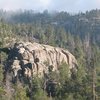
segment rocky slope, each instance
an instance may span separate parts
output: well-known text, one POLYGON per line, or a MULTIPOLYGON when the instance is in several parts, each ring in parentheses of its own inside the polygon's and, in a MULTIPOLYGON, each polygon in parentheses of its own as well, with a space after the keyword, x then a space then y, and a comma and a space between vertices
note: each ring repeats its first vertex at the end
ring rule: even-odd
POLYGON ((36 75, 40 77, 43 77, 45 73, 46 73, 50 72, 48 71, 51 66, 53 71, 58 71, 59 68, 62 63, 66 63, 66 68, 68 64, 69 73, 71 73, 71 70, 74 69, 74 71, 77 71, 77 62, 74 56, 68 51, 61 48, 51 46, 47 45, 45 45, 37 43, 33 42, 35 43, 27 42, 18 42, 20 43, 15 43, 13 47, 12 47, 8 57, 8 60, 7 61, 9 66, 6 66, 6 70, 8 70, 12 72, 13 76, 14 77, 18 77, 19 79, 24 75, 26 77, 31 78, 31 76, 35 76, 36 75))

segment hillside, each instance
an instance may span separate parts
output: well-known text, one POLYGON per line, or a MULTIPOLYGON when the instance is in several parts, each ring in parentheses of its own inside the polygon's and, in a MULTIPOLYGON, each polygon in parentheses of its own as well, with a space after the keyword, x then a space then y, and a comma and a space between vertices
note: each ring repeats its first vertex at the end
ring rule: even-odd
POLYGON ((55 12, 49 13, 47 10, 42 13, 37 13, 32 10, 28 11, 8 12, 1 10, 0 11, 0 67, 0 94, 1 100, 41 100, 39 99, 47 100, 51 99, 58 100, 91 100, 95 98, 99 100, 100 96, 100 39, 100 10, 94 10, 85 12, 87 13, 70 14, 66 12, 55 12), (45 67, 46 65, 50 66, 49 70, 50 72, 45 74, 45 77, 39 77, 37 73, 35 78, 31 73, 30 69, 24 66, 28 64, 33 68, 31 65, 35 63, 37 67, 31 71, 39 72, 35 69, 41 66, 39 73, 43 76, 46 71, 45 67), (17 61, 18 68, 23 71, 20 75, 18 70, 16 66, 15 66, 17 61), (75 66, 72 64, 79 65, 73 70, 71 66, 75 66), (33 51, 37 52, 33 58, 33 51), (29 76, 31 76, 31 82, 30 80, 29 76), (24 45, 28 43, 30 45, 24 45), (22 52, 24 49, 24 55, 22 52), (19 41, 24 41, 20 43, 19 41), (63 61, 64 59, 64 63, 62 63, 63 61), (24 69, 22 65, 25 67, 24 69))
MULTIPOLYGON (((1 9, 0 13, 0 17, 6 22, 12 24, 12 23, 15 24, 23 24, 23 27, 24 28, 28 26, 25 26, 24 24, 28 24, 29 28, 28 28, 29 32, 27 33, 24 29, 23 30, 26 34, 30 33, 28 34, 34 34, 38 33, 39 35, 39 30, 41 33, 41 29, 44 33, 47 27, 48 29, 48 27, 52 29, 52 31, 56 31, 59 28, 63 28, 63 31, 67 32, 65 33, 70 33, 75 35, 79 35, 82 39, 84 39, 86 34, 91 34, 91 38, 94 38, 96 42, 98 42, 99 45, 100 43, 100 32, 99 34, 100 30, 99 28, 100 26, 100 10, 96 9, 98 10, 93 10, 85 12, 87 13, 82 13, 71 15, 70 13, 64 12, 56 12, 50 13, 46 10, 42 13, 37 13, 31 10, 27 11, 26 9, 26 11, 10 12, 3 12, 1 9), (34 31, 31 32, 32 28, 34 31), (32 25, 33 27, 30 26, 32 25), (35 30, 33 29, 36 28, 35 30)), ((34 36, 37 38, 40 38, 38 37, 34 36)), ((56 33, 57 35, 57 32, 56 33)))

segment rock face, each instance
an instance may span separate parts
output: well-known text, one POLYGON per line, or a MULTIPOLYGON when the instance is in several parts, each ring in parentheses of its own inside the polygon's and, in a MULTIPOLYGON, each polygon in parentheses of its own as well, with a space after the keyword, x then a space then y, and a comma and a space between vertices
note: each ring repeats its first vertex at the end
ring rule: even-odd
POLYGON ((53 67, 53 71, 58 71, 59 68, 63 61, 65 63, 70 67, 68 67, 70 71, 73 69, 77 70, 77 62, 74 56, 68 51, 61 48, 49 46, 50 45, 45 45, 37 43, 23 42, 19 42, 21 43, 15 43, 15 44, 10 53, 8 57, 9 62, 11 63, 9 63, 11 70, 11 72, 12 70, 15 77, 18 76, 18 77, 22 75, 22 74, 27 77, 32 77, 30 76, 38 75, 39 77, 43 77, 44 74, 49 72, 48 71, 49 67, 51 66, 53 67))

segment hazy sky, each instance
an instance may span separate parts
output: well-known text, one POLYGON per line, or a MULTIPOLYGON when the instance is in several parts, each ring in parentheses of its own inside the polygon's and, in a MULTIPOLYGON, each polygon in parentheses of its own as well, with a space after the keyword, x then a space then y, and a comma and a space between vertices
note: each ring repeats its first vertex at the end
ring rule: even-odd
POLYGON ((26 9, 32 9, 38 11, 42 11, 46 9, 51 11, 54 10, 52 11, 57 10, 62 11, 62 10, 70 12, 76 12, 89 10, 98 8, 99 10, 100 6, 100 0, 0 0, 0 10, 1 8, 7 10, 11 10, 26 9))

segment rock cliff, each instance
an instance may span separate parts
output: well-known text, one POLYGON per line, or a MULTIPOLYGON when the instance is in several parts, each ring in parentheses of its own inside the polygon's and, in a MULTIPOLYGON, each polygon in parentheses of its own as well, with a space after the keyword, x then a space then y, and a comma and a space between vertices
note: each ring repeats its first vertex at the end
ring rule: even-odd
POLYGON ((70 73, 73 68, 76 72, 77 70, 77 62, 74 56, 67 50, 65 50, 61 48, 51 46, 47 45, 45 45, 37 43, 33 42, 35 43, 27 42, 18 42, 20 43, 15 43, 9 54, 8 59, 9 67, 13 73, 14 75, 14 77, 21 77, 23 75, 26 77, 30 77, 36 75, 40 76, 38 77, 43 77, 44 74, 49 72, 48 71, 49 67, 52 66, 52 70, 54 71, 58 71, 58 70, 60 66, 63 62, 67 64, 65 65, 69 65, 68 66, 70 73))

